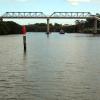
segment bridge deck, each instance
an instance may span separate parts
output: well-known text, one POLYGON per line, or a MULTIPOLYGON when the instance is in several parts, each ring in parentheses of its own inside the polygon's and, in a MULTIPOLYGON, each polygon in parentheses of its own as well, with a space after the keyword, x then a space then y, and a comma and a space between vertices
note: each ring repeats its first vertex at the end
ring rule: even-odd
POLYGON ((47 18, 52 19, 67 19, 65 18, 72 19, 70 18, 75 19, 87 19, 85 18, 90 17, 91 13, 89 12, 54 12, 50 15, 48 16, 43 13, 43 12, 8 12, 4 13, 1 17, 2 18, 34 18, 47 19, 47 18))
POLYGON ((81 19, 92 18, 94 17, 6 17, 0 16, 0 18, 7 19, 81 19))

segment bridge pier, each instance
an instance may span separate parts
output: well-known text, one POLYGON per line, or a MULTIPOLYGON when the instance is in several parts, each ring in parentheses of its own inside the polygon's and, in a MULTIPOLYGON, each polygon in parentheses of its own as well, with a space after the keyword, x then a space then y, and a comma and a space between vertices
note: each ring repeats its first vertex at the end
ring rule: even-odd
POLYGON ((94 32, 96 35, 97 31, 97 19, 95 17, 94 22, 94 32))
POLYGON ((47 34, 49 34, 49 18, 47 18, 47 34))

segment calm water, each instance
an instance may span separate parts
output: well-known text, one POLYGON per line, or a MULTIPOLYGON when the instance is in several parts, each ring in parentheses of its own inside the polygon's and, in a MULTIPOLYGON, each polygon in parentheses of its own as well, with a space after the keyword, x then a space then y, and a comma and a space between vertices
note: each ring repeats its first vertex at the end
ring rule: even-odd
POLYGON ((30 33, 28 34, 27 35, 27 52, 25 55, 23 52, 23 43, 22 36, 20 35, 16 35, 0 36, 0 96, 1 100, 100 100, 100 37, 98 36, 87 35, 81 34, 69 34, 61 35, 57 33, 52 33, 48 38, 45 33, 30 33))

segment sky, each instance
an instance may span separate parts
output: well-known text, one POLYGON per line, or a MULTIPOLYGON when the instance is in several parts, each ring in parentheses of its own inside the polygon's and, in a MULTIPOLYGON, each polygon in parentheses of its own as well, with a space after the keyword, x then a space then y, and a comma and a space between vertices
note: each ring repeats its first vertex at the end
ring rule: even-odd
MULTIPOLYGON (((76 12, 80 11, 85 12, 91 12, 93 14, 100 13, 100 0, 0 0, 0 15, 2 15, 6 12, 18 12, 16 11, 21 12, 21 11, 24 12, 42 12, 46 14, 46 15, 50 15, 54 12, 76 12)), ((42 23, 40 22, 46 23, 46 20, 40 19, 42 20, 38 19, 31 19, 33 20, 28 19, 23 20, 17 19, 18 20, 13 20, 15 21, 19 23, 20 24, 30 24, 37 23, 35 22, 42 23)), ((58 22, 56 23, 69 24, 74 24, 72 23, 76 20, 69 20, 65 19, 67 20, 62 19, 58 20, 60 19, 54 19, 50 20, 50 23, 54 23, 58 22)), ((10 19, 8 20, 12 20, 13 19, 10 19)))

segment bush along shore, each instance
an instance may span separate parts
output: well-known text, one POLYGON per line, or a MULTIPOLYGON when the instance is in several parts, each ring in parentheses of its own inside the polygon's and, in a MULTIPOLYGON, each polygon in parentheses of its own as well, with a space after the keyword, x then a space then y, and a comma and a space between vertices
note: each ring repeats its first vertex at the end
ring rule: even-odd
MULTIPOLYGON (((66 24, 64 25, 56 23, 54 24, 49 23, 51 24, 49 24, 50 30, 50 32, 60 32, 60 31, 62 28, 65 32, 70 33, 86 33, 93 34, 94 30, 94 19, 88 19, 87 17, 86 21, 82 20, 77 20, 75 21, 75 25, 70 25, 66 24)), ((21 34, 21 32, 22 26, 12 21, 0 21, 0 35, 4 35, 15 34, 21 34)), ((26 27, 27 32, 46 32, 47 30, 47 24, 45 23, 37 23, 33 24, 25 25, 26 27)), ((97 34, 100 34, 100 21, 98 21, 97 23, 98 31, 97 29, 97 34)))
POLYGON ((18 24, 12 21, 0 21, 0 35, 4 35, 15 34, 20 34, 21 32, 21 25, 18 24))

